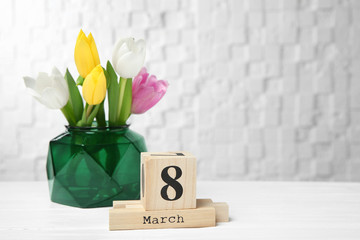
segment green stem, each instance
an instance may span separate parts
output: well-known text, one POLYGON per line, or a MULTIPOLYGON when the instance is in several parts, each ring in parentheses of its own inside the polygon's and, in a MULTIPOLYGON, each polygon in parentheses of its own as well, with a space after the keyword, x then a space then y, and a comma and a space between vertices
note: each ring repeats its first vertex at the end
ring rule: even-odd
POLYGON ((66 105, 62 108, 61 109, 61 110, 63 114, 67 120, 69 124, 69 125, 74 126, 76 125, 76 121, 74 115, 71 113, 73 113, 70 102, 68 101, 66 105))
POLYGON ((121 84, 124 89, 124 92, 122 98, 122 104, 120 114, 118 119, 117 120, 117 124, 120 125, 124 125, 129 117, 131 113, 132 97, 132 79, 130 78, 126 79, 121 79, 123 80, 121 84))
POLYGON ((86 112, 86 118, 88 118, 92 110, 94 105, 89 105, 86 112))
MULTIPOLYGON (((98 104, 91 113, 88 117, 86 123, 87 125, 91 125, 93 121, 93 120, 97 114, 100 108, 100 105, 102 104, 98 104)), ((92 106, 93 106, 95 105, 90 105, 89 108, 92 106)))
POLYGON ((89 106, 86 102, 85 108, 84 106, 82 117, 81 120, 78 121, 76 125, 76 126, 83 127, 84 125, 85 123, 86 125, 86 113, 89 106))
POLYGON ((123 98, 125 90, 126 83, 127 79, 125 79, 121 77, 120 76, 119 84, 120 82, 119 90, 118 101, 119 99, 118 106, 116 117, 117 121, 119 120, 121 112, 121 110, 123 103, 123 98))

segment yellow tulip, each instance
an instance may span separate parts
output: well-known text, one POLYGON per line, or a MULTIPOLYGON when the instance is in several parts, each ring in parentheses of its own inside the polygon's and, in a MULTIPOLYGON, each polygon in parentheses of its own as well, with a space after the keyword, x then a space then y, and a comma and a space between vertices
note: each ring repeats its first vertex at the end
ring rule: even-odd
POLYGON ((95 105, 99 104, 104 100, 106 93, 106 78, 104 74, 103 67, 102 69, 101 65, 97 65, 86 77, 83 83, 82 93, 85 100, 89 105, 95 105))
POLYGON ((77 39, 75 47, 74 55, 75 61, 76 66, 80 75, 84 78, 98 65, 100 64, 100 61, 99 56, 95 42, 93 37, 91 33, 90 33, 87 38, 86 36, 82 30, 81 29, 77 39))

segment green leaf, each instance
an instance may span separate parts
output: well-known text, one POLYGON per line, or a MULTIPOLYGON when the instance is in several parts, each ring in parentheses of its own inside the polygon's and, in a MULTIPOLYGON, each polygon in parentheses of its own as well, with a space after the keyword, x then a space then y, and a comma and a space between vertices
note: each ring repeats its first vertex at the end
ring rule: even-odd
POLYGON ((107 64, 106 69, 107 74, 105 74, 109 86, 108 89, 108 94, 109 114, 109 125, 111 126, 115 126, 118 124, 116 123, 117 117, 117 112, 119 101, 118 92, 119 94, 119 85, 117 80, 117 76, 110 62, 108 60, 107 64))
POLYGON ((78 88, 75 83, 75 82, 68 69, 66 70, 65 79, 67 80, 69 91, 69 100, 70 106, 72 110, 72 114, 74 117, 76 122, 80 120, 82 116, 83 108, 83 101, 78 88))
POLYGON ((109 60, 107 63, 106 70, 110 78, 113 79, 117 80, 117 75, 110 62, 109 60))
POLYGON ((131 113, 132 97, 132 79, 130 78, 126 79, 124 78, 120 78, 120 94, 119 98, 120 98, 121 107, 120 114, 118 120, 118 124, 122 125, 126 124, 126 122, 129 117, 131 113))
POLYGON ((106 80, 106 85, 107 89, 108 89, 110 85, 110 81, 107 80, 110 78, 110 77, 108 73, 105 68, 103 68, 104 74, 105 75, 107 82, 106 80))
POLYGON ((82 86, 85 79, 81 76, 80 75, 77 79, 76 84, 78 87, 79 85, 82 86))
POLYGON ((63 114, 67 120, 69 124, 69 125, 73 126, 76 125, 76 121, 73 114, 73 110, 70 103, 70 100, 68 100, 67 104, 62 108, 61 109, 61 110, 63 114))

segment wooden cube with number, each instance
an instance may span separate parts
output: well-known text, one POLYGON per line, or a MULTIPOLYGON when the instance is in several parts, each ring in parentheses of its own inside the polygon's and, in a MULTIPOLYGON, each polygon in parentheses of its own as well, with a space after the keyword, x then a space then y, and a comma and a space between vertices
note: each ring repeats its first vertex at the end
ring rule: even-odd
POLYGON ((196 159, 192 154, 185 152, 142 152, 141 157, 141 202, 145 210, 156 210, 179 209, 183 209, 196 208, 196 159))

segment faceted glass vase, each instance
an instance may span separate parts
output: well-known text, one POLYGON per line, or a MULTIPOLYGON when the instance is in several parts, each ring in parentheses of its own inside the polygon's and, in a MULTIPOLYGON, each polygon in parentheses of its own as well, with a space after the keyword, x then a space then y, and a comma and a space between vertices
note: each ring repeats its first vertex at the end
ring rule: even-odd
POLYGON ((58 203, 66 205, 84 208, 101 207, 112 206, 113 200, 135 200, 139 199, 140 194, 140 153, 147 151, 144 139, 142 136, 131 130, 128 126, 114 127, 72 127, 66 126, 67 130, 62 134, 50 141, 46 168, 47 172, 50 195, 52 201, 58 203))

